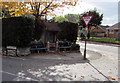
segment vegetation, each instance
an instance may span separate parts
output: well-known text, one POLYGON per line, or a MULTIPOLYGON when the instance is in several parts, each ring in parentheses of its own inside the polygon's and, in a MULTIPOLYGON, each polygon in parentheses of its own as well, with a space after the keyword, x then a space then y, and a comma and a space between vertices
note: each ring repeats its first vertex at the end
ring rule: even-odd
POLYGON ((120 41, 119 41, 114 38, 102 37, 90 37, 90 40, 95 41, 103 42, 114 43, 120 43, 120 41))
POLYGON ((79 52, 80 46, 79 44, 75 44, 75 43, 71 45, 71 50, 78 50, 79 52))
POLYGON ((58 35, 58 39, 61 40, 65 40, 73 42, 75 42, 77 38, 78 25, 74 23, 68 22, 64 22, 59 24, 61 31, 58 35))
POLYGON ((2 45, 5 47, 10 45, 15 46, 21 47, 25 47, 29 45, 33 37, 34 26, 34 22, 33 19, 28 18, 24 17, 13 17, 11 18, 6 18, 2 19, 2 25, 3 29, 2 30, 2 45))
POLYGON ((38 2, 33 1, 29 2, 1 2, 0 3, 2 3, 2 17, 6 18, 19 16, 28 15, 30 14, 34 16, 35 18, 35 31, 36 35, 35 33, 34 37, 37 41, 38 40, 42 37, 40 36, 42 33, 42 31, 45 30, 41 28, 45 28, 43 26, 43 22, 40 20, 44 17, 43 16, 49 15, 51 16, 55 16, 55 14, 53 14, 53 12, 55 9, 59 9, 67 5, 71 6, 75 6, 76 5, 78 0, 64 0, 66 1, 62 0, 41 0, 38 2), (39 31, 41 30, 41 34, 39 31), (41 22, 41 24, 38 23, 41 22))
POLYGON ((66 17, 65 18, 69 21, 67 22, 78 23, 80 19, 80 15, 78 14, 68 14, 64 16, 66 17))
MULTIPOLYGON (((81 15, 85 16, 83 15, 93 15, 93 17, 90 22, 91 26, 94 25, 100 25, 102 22, 103 18, 103 14, 101 14, 96 10, 92 10, 85 12, 81 15)), ((82 21, 82 17, 80 20, 80 25, 84 26, 85 28, 85 24, 83 20, 82 21)))
MULTIPOLYGON (((103 37, 89 37, 91 38, 87 40, 90 41, 101 42, 106 43, 120 43, 120 40, 116 40, 116 38, 103 37)), ((77 40, 82 40, 84 38, 80 37, 77 37, 77 40)))
POLYGON ((55 17, 54 16, 51 20, 51 21, 61 23, 67 21, 68 21, 65 17, 59 16, 55 17))
POLYGON ((62 23, 60 22, 65 22, 68 21, 66 22, 78 23, 80 19, 80 15, 78 14, 67 14, 64 16, 56 16, 51 19, 51 21, 62 23))
POLYGON ((40 0, 39 2, 35 1, 25 2, 1 2, 2 4, 2 16, 5 17, 9 17, 22 16, 27 14, 31 14, 35 16, 36 17, 42 18, 40 17, 47 15, 51 15, 55 16, 52 11, 53 11, 58 8, 58 9, 63 7, 67 5, 71 6, 75 6, 76 5, 78 0, 40 0))
MULTIPOLYGON (((93 26, 97 27, 95 26, 100 25, 103 19, 103 14, 100 14, 96 9, 94 10, 88 11, 83 13, 82 15, 84 16, 85 15, 93 15, 93 17, 90 22, 89 25, 87 38, 89 39, 90 37, 90 30, 91 28, 89 27, 93 26)), ((81 17, 79 24, 84 27, 86 27, 86 26, 83 20, 82 19, 81 17)))
POLYGON ((97 35, 97 32, 96 31, 92 31, 90 32, 91 36, 97 35))
POLYGON ((78 28, 78 24, 73 22, 76 20, 74 19, 73 18, 77 15, 73 14, 64 15, 67 17, 58 16, 60 17, 53 17, 51 20, 51 21, 56 22, 60 23, 59 24, 59 26, 61 30, 58 34, 58 39, 64 41, 75 42, 77 38, 78 28), (73 19, 73 20, 72 21, 72 19, 73 19))

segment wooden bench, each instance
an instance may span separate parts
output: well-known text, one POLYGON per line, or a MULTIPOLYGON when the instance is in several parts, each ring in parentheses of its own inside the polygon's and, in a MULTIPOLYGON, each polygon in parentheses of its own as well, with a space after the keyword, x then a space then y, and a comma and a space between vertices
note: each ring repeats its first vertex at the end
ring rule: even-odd
POLYGON ((71 51, 71 46, 62 46, 64 47, 59 47, 60 51, 62 50, 63 51, 67 51, 67 50, 71 51))
POLYGON ((31 44, 30 52, 33 53, 35 51, 37 51, 37 53, 42 52, 46 52, 47 50, 47 49, 42 42, 38 42, 40 43, 35 43, 31 44))
POLYGON ((62 51, 71 51, 71 47, 70 43, 66 42, 59 42, 59 50, 62 51))

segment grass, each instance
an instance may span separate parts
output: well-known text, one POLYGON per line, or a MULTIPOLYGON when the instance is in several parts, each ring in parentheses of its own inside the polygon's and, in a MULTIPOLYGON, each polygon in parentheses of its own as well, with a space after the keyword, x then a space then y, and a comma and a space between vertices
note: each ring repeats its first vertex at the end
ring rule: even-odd
MULTIPOLYGON (((101 42, 114 43, 120 43, 120 41, 118 41, 114 38, 102 37, 90 37, 90 39, 88 40, 94 41, 101 42)), ((77 39, 82 39, 80 37, 77 39)))
POLYGON ((114 38, 102 37, 90 37, 90 40, 102 42, 106 42, 115 43, 120 43, 120 41, 118 41, 114 38))

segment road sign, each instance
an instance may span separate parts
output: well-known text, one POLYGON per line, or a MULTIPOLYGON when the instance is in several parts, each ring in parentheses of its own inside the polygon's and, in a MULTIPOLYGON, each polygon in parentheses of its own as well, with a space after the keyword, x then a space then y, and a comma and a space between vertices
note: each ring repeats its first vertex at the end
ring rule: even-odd
MULTIPOLYGON (((88 32, 84 33, 84 36, 85 34, 87 38, 89 33, 89 26, 88 27, 90 20, 91 22, 91 20, 93 16, 94 15, 84 15, 86 16, 82 16, 82 18, 86 26, 88 26, 87 30, 88 32)), ((86 47, 87 41, 85 39, 85 43, 84 56, 84 60, 86 60, 86 47)))
POLYGON ((84 15, 86 16, 82 16, 82 18, 86 26, 88 26, 88 24, 91 20, 93 16, 94 15, 84 15))

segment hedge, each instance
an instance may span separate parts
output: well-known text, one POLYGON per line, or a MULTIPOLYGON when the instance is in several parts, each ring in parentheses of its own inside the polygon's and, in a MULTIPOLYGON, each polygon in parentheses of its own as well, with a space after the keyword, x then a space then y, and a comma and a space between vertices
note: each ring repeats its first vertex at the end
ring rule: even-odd
POLYGON ((25 47, 29 45, 32 39, 33 33, 34 24, 34 20, 30 18, 24 17, 13 17, 9 18, 3 18, 2 21, 2 46, 10 46, 8 45, 20 47, 25 47))

